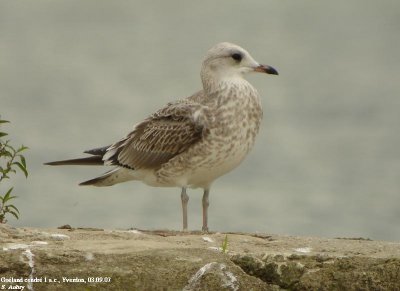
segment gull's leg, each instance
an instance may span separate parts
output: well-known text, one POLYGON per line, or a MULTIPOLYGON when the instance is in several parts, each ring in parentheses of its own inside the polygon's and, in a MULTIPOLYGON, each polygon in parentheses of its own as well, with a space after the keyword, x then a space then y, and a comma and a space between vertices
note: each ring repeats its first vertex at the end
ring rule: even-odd
POLYGON ((182 204, 183 222, 183 231, 187 231, 188 226, 187 215, 187 206, 189 199, 189 197, 186 192, 186 187, 182 187, 181 198, 182 204))
POLYGON ((208 216, 209 198, 209 189, 204 189, 204 192, 202 200, 203 214, 203 222, 202 231, 207 232, 208 232, 208 216))

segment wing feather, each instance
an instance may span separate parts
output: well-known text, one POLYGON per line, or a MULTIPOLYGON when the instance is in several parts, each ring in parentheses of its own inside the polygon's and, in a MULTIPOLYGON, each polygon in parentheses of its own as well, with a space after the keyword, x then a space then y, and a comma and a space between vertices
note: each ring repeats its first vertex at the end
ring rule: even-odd
POLYGON ((125 138, 109 147, 104 157, 106 164, 118 165, 134 169, 150 169, 157 168, 168 161, 172 158, 186 150, 201 139, 205 133, 205 125, 204 118, 200 119, 202 111, 206 112, 202 105, 189 101, 185 102, 179 101, 170 104, 155 113, 141 123, 135 126, 134 130, 125 138))

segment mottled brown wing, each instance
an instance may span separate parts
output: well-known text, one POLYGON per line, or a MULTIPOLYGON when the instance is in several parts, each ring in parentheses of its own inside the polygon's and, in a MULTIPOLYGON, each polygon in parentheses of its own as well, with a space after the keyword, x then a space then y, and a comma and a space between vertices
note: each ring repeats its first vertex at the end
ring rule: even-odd
POLYGON ((170 104, 136 126, 134 130, 124 139, 115 144, 109 149, 110 153, 113 152, 112 156, 108 159, 112 164, 127 167, 133 169, 152 169, 157 168, 168 161, 175 156, 181 153, 197 142, 202 138, 203 126, 196 123, 193 117, 193 113, 199 106, 189 106, 186 104, 179 103, 177 104, 170 104))

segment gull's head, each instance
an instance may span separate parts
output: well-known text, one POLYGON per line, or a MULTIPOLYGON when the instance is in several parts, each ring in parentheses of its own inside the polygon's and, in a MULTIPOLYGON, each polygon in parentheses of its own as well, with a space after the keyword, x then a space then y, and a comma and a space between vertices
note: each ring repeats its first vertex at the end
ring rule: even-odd
POLYGON ((246 50, 237 45, 227 42, 223 42, 212 47, 207 53, 202 65, 201 75, 203 80, 203 84, 206 83, 212 79, 217 80, 223 80, 237 78, 242 78, 246 73, 253 72, 260 72, 268 74, 278 75, 278 72, 273 68, 271 66, 259 64, 246 50))

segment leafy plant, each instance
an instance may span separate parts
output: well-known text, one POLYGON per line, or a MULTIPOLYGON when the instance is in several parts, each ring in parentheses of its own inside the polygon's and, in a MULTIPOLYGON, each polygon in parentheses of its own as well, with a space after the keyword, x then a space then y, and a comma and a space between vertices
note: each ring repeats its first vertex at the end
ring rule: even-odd
POLYGON ((227 253, 228 249, 228 238, 227 234, 226 234, 221 246, 221 252, 223 253, 227 253))
MULTIPOLYGON (((28 174, 25 157, 22 154, 22 152, 29 148, 22 146, 16 149, 10 144, 10 140, 3 140, 4 137, 9 135, 7 133, 0 131, 0 183, 6 179, 10 179, 10 174, 16 174, 18 169, 28 178, 28 174)), ((0 195, 0 223, 6 223, 7 221, 5 217, 8 213, 19 219, 19 210, 12 204, 9 203, 18 196, 12 196, 13 187, 11 187, 4 195, 0 195)), ((10 121, 0 119, 0 127, 4 124, 10 121)))

